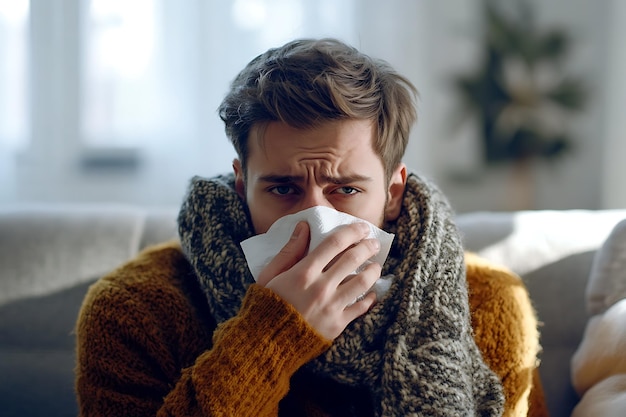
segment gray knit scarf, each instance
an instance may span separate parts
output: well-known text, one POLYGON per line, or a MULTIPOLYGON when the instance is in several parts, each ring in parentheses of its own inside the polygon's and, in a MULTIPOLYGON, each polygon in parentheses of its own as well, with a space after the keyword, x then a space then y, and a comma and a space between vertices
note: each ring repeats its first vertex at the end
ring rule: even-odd
MULTIPOLYGON (((402 210, 398 220, 383 227, 396 235, 389 257, 384 266, 383 275, 392 274, 395 278, 389 291, 368 313, 351 323, 324 354, 305 365, 311 371, 353 386, 367 386, 374 395, 377 416, 494 416, 502 414, 504 398, 499 380, 484 363, 473 338, 470 320, 463 251, 447 200, 435 186, 413 173, 408 179, 402 210)), ((236 314, 249 285, 254 283, 239 243, 253 234, 246 208, 234 190, 234 177, 230 175, 208 179, 194 177, 178 218, 183 251, 193 266, 207 298, 211 311, 219 324, 236 314)))

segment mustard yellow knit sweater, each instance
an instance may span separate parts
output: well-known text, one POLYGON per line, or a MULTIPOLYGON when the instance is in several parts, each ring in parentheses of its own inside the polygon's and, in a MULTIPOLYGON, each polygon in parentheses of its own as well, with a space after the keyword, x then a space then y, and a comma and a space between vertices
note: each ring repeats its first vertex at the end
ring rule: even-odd
MULTIPOLYGON (((211 318, 204 295, 189 276, 195 273, 175 242, 151 247, 131 261, 94 284, 86 296, 77 321, 77 353, 76 386, 81 416, 369 416, 373 415, 369 393, 363 389, 344 386, 298 369, 327 349, 331 344, 307 325, 296 311, 268 290, 255 285, 250 286, 237 316, 220 326, 211 318)), ((469 254, 466 258, 472 318, 476 341, 487 363, 502 379, 506 397, 505 416, 547 416, 536 367, 539 344, 536 319, 525 288, 519 279, 503 269, 497 268, 469 254)))

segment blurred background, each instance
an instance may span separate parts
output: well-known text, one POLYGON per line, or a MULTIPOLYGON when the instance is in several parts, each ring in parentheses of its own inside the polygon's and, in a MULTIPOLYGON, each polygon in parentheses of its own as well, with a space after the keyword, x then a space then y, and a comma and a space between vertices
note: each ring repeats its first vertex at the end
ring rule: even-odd
POLYGON ((216 111, 230 81, 249 60, 269 48, 298 37, 336 36, 373 56, 383 58, 412 80, 420 91, 419 116, 405 160, 409 167, 434 179, 448 195, 456 211, 540 209, 593 209, 626 207, 626 116, 626 50, 622 42, 626 37, 626 2, 618 0, 506 0, 494 1, 472 0, 176 0, 0 0, 0 205, 27 203, 118 203, 151 206, 178 206, 191 176, 229 172, 234 155, 216 111))

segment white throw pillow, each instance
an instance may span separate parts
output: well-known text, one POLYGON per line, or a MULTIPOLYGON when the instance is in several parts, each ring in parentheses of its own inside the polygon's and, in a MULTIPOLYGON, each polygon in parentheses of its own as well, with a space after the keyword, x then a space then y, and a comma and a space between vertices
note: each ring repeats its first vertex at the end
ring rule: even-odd
POLYGON ((583 397, 572 412, 571 417, 623 417, 626 409, 626 374, 621 374, 606 379, 591 388, 583 397))
POLYGON ((586 290, 587 309, 590 314, 594 315, 602 313, 618 301, 622 299, 626 298, 626 218, 615 226, 601 248, 597 252, 593 262, 586 290))
POLYGON ((571 360, 571 369, 572 383, 578 394, 582 396, 588 390, 601 381, 614 375, 622 374, 626 375, 626 298, 616 303, 603 314, 592 317, 588 322, 582 341, 571 360))

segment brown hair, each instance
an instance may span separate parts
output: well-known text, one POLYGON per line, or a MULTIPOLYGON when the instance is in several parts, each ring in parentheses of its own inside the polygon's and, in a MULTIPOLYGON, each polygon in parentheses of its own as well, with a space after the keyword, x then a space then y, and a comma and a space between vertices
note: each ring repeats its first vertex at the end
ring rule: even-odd
POLYGON ((374 59, 335 39, 303 39, 290 42, 281 47, 268 50, 251 61, 232 82, 230 90, 219 107, 220 118, 224 121, 226 133, 231 141, 245 169, 248 152, 248 139, 253 126, 273 121, 281 121, 295 128, 311 128, 324 121, 346 119, 367 119, 377 122, 378 131, 372 147, 381 158, 388 179, 403 157, 408 141, 410 130, 417 117, 414 99, 417 95, 417 90, 409 80, 399 74, 385 61, 374 59))

